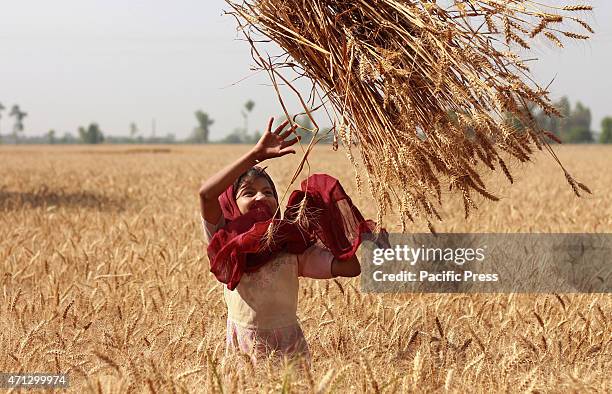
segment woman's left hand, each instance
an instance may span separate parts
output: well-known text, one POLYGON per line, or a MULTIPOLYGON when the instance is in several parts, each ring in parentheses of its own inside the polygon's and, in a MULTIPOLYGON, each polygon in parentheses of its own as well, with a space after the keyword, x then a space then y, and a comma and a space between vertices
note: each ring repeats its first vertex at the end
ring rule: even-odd
POLYGON ((260 162, 264 160, 283 156, 290 153, 295 154, 296 152, 294 148, 289 148, 300 140, 299 136, 290 140, 285 139, 294 132, 299 125, 296 124, 284 131, 283 130, 287 125, 290 122, 287 120, 277 127, 274 132, 271 132, 274 118, 270 118, 267 129, 262 136, 253 149, 252 152, 256 159, 260 162))

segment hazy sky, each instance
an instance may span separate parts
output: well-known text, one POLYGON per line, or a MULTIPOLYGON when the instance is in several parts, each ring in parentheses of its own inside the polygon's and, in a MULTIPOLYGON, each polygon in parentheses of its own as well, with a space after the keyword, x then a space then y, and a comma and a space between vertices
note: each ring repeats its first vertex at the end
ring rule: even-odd
MULTIPOLYGON (((228 7, 223 0, 122 0, 54 0, 0 0, 0 102, 8 108, 17 102, 28 114, 25 124, 27 135, 37 135, 54 128, 60 136, 67 131, 75 133, 78 127, 96 120, 106 134, 127 134, 132 121, 146 134, 150 134, 152 119, 156 119, 157 135, 173 133, 180 138, 186 137, 196 125, 194 110, 201 109, 213 116, 212 138, 216 139, 243 125, 240 110, 245 101, 252 98, 256 103, 250 122, 250 129, 263 128, 268 116, 280 113, 280 107, 265 75, 259 74, 233 85, 237 81, 252 74, 250 67, 253 63, 246 43, 237 39, 234 18, 222 14, 228 7)), ((572 101, 580 100, 591 108, 594 116, 593 129, 598 130, 601 117, 612 114, 612 27, 612 1, 596 0, 591 2, 596 8, 590 20, 597 34, 588 43, 566 41, 566 50, 560 51, 549 45, 542 45, 536 53, 540 59, 537 65, 531 65, 537 80, 544 86, 555 77, 550 89, 556 98, 566 93, 572 101)), ((5 111, 0 122, 1 132, 6 134, 13 126, 5 111)), ((290 110, 299 110, 296 104, 290 110)))

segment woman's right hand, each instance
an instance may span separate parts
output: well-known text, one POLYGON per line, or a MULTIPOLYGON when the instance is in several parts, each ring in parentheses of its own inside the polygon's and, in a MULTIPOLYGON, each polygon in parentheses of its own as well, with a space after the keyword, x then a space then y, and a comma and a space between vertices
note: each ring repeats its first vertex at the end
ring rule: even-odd
POLYGON ((277 127, 274 132, 271 131, 274 119, 272 116, 269 121, 267 129, 252 150, 255 159, 259 162, 272 158, 280 157, 291 153, 295 154, 297 152, 291 146, 298 142, 300 138, 299 136, 290 140, 285 139, 294 132, 299 125, 296 124, 284 131, 283 130, 287 125, 290 122, 287 120, 277 127))

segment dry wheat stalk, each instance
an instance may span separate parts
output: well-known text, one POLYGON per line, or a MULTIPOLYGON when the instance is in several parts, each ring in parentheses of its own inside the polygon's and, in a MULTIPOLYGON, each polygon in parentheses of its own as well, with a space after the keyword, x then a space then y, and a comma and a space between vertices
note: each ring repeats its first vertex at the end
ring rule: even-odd
MULTIPOLYGON (((286 114, 290 118, 279 89, 280 82, 294 91, 318 131, 311 108, 321 106, 334 115, 334 141, 341 141, 357 174, 364 170, 372 196, 376 199, 379 222, 397 205, 402 223, 421 215, 431 227, 431 219, 442 220, 435 207, 441 205, 442 186, 462 196, 466 218, 477 206, 473 199, 474 193, 490 200, 498 200, 488 190, 482 178, 485 168, 500 170, 513 182, 502 155, 525 162, 530 160, 535 150, 546 148, 559 164, 575 193, 588 189, 574 179, 560 163, 528 108, 540 108, 549 115, 560 115, 551 103, 548 92, 533 81, 523 60, 513 50, 514 43, 527 50, 540 35, 560 46, 559 35, 578 40, 587 39, 587 35, 560 29, 564 20, 573 21, 590 34, 593 29, 573 13, 592 10, 588 5, 547 6, 531 0, 456 0, 443 6, 434 1, 366 0, 347 1, 331 0, 260 0, 238 1, 226 0, 242 31, 251 44, 253 56, 258 66, 268 72, 286 114), (310 100, 305 101, 283 71, 289 69, 312 82, 310 100), (264 56, 258 48, 259 34, 273 40, 285 51, 281 56, 264 56), (354 142, 360 152, 362 165, 358 165, 351 152, 354 142)), ((301 170, 312 146, 311 142, 294 179, 301 170)))

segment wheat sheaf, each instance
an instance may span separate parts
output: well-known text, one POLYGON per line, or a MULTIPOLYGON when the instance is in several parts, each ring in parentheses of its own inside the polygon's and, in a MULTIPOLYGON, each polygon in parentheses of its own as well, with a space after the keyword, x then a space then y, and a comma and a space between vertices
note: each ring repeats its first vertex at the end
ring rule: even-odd
POLYGON ((525 0, 404 1, 396 0, 267 0, 227 1, 242 33, 251 44, 253 57, 259 67, 268 73, 286 114, 290 118, 279 87, 283 86, 298 96, 304 111, 314 125, 312 132, 316 136, 305 151, 305 162, 314 143, 322 139, 313 111, 325 111, 334 126, 331 130, 335 144, 341 144, 353 165, 358 189, 364 178, 376 203, 379 223, 394 209, 398 211, 403 229, 418 217, 426 221, 433 231, 432 220, 443 220, 439 212, 444 194, 458 193, 462 197, 466 218, 476 207, 475 194, 490 200, 498 199, 485 184, 484 175, 491 171, 501 171, 512 184, 509 161, 529 162, 537 150, 547 150, 557 162, 574 192, 589 191, 588 187, 576 180, 557 158, 549 143, 558 137, 538 126, 532 111, 538 109, 550 116, 561 116, 552 104, 548 91, 532 79, 525 54, 536 44, 543 43, 563 47, 563 40, 586 40, 594 30, 582 19, 593 7, 581 4, 558 6, 525 0), (289 72, 310 82, 312 87, 308 99, 295 86, 289 72), (273 40, 285 53, 273 56, 266 54, 260 45, 264 39, 273 40))

